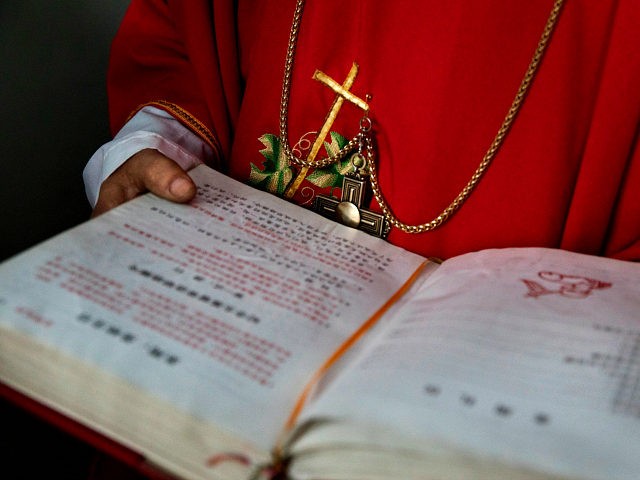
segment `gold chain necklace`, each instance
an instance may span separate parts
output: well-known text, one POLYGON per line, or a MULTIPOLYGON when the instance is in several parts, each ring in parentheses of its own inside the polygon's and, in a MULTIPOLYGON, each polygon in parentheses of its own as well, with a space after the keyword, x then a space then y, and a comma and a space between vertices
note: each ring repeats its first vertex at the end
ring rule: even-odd
MULTIPOLYGON (((296 47, 305 0, 297 0, 288 43, 285 65, 280 110, 280 140, 285 154, 290 162, 301 167, 321 168, 334 164, 359 147, 359 151, 366 150, 367 167, 373 194, 388 222, 405 233, 421 233, 433 230, 444 223, 467 199, 486 171, 502 144, 526 96, 558 19, 564 0, 555 0, 540 39, 513 101, 495 137, 477 168, 464 188, 442 212, 432 220, 423 224, 411 225, 404 223, 397 218, 382 194, 377 176, 373 144, 370 137, 363 138, 362 130, 334 155, 308 161, 298 157, 294 154, 288 142, 288 111, 293 67, 296 47)), ((371 131, 370 118, 368 118, 369 125, 366 131, 371 131)))

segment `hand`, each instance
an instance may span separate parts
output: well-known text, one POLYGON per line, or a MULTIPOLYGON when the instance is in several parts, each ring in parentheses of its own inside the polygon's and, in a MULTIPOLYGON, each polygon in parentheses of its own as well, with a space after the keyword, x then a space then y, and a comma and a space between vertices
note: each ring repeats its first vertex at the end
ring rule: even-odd
POLYGON ((98 199, 90 217, 95 217, 137 196, 149 191, 161 197, 174 202, 183 203, 190 201, 196 195, 196 186, 186 172, 174 161, 154 149, 145 149, 132 156, 106 179, 101 185, 98 199))

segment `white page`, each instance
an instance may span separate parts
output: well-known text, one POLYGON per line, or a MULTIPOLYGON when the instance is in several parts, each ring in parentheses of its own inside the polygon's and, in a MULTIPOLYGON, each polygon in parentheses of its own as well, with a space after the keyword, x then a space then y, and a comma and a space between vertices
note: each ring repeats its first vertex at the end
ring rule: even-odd
POLYGON ((586 479, 637 480, 640 469, 640 265, 544 249, 505 249, 466 255, 446 261, 421 286, 416 300, 404 304, 378 345, 369 344, 359 360, 308 409, 303 418, 337 412, 358 422, 376 421, 412 435, 433 437, 462 449, 471 449, 526 466, 541 466, 554 474, 573 475, 586 479))
POLYGON ((199 187, 197 198, 189 205, 172 204, 149 195, 137 199, 5 262, 0 268, 0 325, 12 326, 64 351, 99 365, 205 419, 211 420, 257 443, 262 449, 271 447, 308 376, 354 330, 384 303, 387 296, 400 287, 424 259, 363 233, 331 222, 275 197, 247 187, 203 166, 191 172, 199 187))

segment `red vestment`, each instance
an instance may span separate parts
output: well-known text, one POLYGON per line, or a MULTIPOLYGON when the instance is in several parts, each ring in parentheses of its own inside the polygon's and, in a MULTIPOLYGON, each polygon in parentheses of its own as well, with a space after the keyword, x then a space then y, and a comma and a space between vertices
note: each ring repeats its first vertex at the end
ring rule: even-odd
MULTIPOLYGON (((476 1, 396 0, 392 2, 306 0, 296 52, 289 110, 289 144, 294 145, 320 128, 336 94, 311 77, 317 68, 341 84, 354 61, 360 70, 350 91, 361 98, 371 93, 370 114, 375 126, 378 170, 382 192, 399 220, 413 225, 430 221, 451 203, 471 177, 492 142, 510 106, 536 46, 552 6, 552 0, 517 2, 506 0, 476 1)), ((516 246, 545 246, 628 259, 640 259, 640 153, 638 149, 638 122, 640 107, 640 11, 635 0, 600 1, 570 0, 565 4, 537 75, 505 141, 478 186, 453 217, 434 231, 411 235, 393 227, 388 241, 427 256, 447 257, 482 248, 516 246)), ((246 182, 253 171, 265 168, 263 151, 279 135, 279 113, 285 57, 295 2, 291 0, 254 1, 208 0, 171 1, 133 0, 114 42, 108 81, 112 127, 115 133, 140 106, 163 100, 184 110, 167 107, 218 150, 221 170, 246 182)), ((356 132, 362 111, 346 101, 331 130, 351 139, 356 132)), ((313 195, 332 191, 305 181, 294 198, 299 203, 308 204, 313 195)))

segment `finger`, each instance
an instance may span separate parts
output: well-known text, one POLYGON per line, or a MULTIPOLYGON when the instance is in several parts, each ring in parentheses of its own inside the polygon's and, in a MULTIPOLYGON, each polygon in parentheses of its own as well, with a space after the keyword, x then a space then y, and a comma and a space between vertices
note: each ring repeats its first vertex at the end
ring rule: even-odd
POLYGON ((168 200, 182 203, 190 200, 196 195, 196 187, 193 181, 185 171, 174 161, 155 150, 145 150, 136 155, 136 160, 127 173, 138 194, 145 191, 149 191, 168 200))
POLYGON ((146 149, 132 156, 102 183, 98 199, 91 216, 95 217, 143 193, 150 191, 163 198, 177 202, 187 202, 195 196, 196 186, 186 172, 176 163, 156 150, 146 149))

